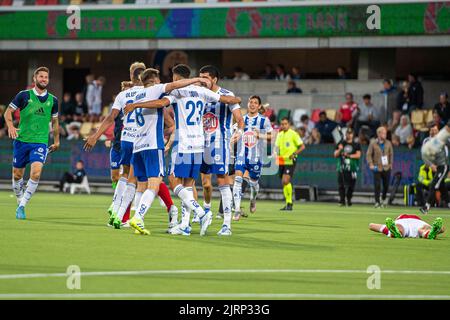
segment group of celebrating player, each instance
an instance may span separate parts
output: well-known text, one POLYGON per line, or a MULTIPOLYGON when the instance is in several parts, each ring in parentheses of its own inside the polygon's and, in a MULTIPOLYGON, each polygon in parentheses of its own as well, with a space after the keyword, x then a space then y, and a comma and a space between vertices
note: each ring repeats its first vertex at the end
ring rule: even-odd
MULTIPOLYGON (((144 218, 157 195, 163 199, 169 211, 169 228, 168 233, 176 235, 191 235, 191 211, 194 215, 193 222, 200 223, 200 236, 205 235, 212 219, 211 205, 212 183, 211 174, 215 175, 220 192, 223 210, 223 224, 217 235, 226 236, 231 235, 232 208, 234 198, 237 218, 239 214, 242 178, 244 172, 249 171, 252 199, 255 199, 259 189, 258 182, 262 167, 261 158, 257 140, 270 138, 271 127, 269 120, 259 114, 260 98, 256 96, 250 98, 249 113, 243 118, 240 108, 241 99, 234 96, 232 92, 218 86, 219 72, 216 67, 208 65, 201 68, 198 77, 190 79, 191 71, 187 65, 180 64, 173 67, 173 82, 161 84, 158 70, 146 67, 144 63, 136 62, 130 66, 130 88, 125 88, 117 95, 110 112, 96 132, 87 138, 85 149, 89 151, 93 148, 99 138, 113 122, 122 128, 120 135, 120 160, 117 162, 117 147, 111 150, 111 163, 122 165, 122 173, 116 187, 110 210, 110 219, 109 224, 118 229, 122 226, 123 217, 134 198, 136 208, 134 216, 130 219, 129 224, 139 234, 150 234, 144 224, 144 218), (164 156, 170 152, 170 169, 168 173, 169 186, 182 202, 182 220, 178 222, 178 210, 173 204, 166 186, 162 180, 166 173, 164 156), (229 186, 229 173, 230 155, 235 143, 237 147, 236 176, 233 193, 229 186), (198 203, 195 190, 195 182, 201 172, 205 202, 203 206, 198 203), (234 119, 237 128, 232 132, 234 119)), ((252 202, 253 211, 256 205, 252 202)))
MULTIPOLYGON (((136 211, 129 223, 136 233, 146 235, 151 234, 144 226, 144 218, 157 195, 165 202, 169 215, 169 233, 175 235, 191 235, 191 212, 194 216, 192 222, 199 222, 201 236, 205 235, 211 223, 212 174, 216 175, 216 179, 221 196, 223 223, 217 234, 223 236, 231 236, 232 207, 234 202, 235 213, 234 220, 239 220, 241 209, 242 185, 246 176, 251 192, 250 212, 255 212, 259 187, 258 183, 263 165, 264 145, 272 140, 272 128, 269 120, 259 113, 262 101, 257 95, 249 98, 247 115, 242 116, 240 108, 241 99, 229 91, 218 86, 219 72, 216 67, 208 65, 201 68, 198 77, 192 78, 189 66, 180 64, 172 68, 173 82, 160 84, 159 71, 145 66, 143 62, 135 62, 130 67, 130 81, 122 81, 122 91, 117 95, 110 112, 97 131, 86 139, 85 150, 90 151, 104 132, 114 123, 115 140, 111 149, 111 169, 116 172, 120 169, 120 177, 117 182, 112 202, 108 210, 110 214, 109 225, 119 230, 123 225, 124 216, 134 199, 136 211), (169 187, 182 201, 182 217, 178 222, 178 211, 163 180, 166 174, 165 155, 170 153, 170 167, 168 174, 169 187), (195 181, 201 173, 204 200, 203 207, 198 203, 195 181), (231 152, 235 153, 234 180, 229 177, 231 152)), ((60 147, 57 98, 48 92, 49 70, 45 67, 39 67, 34 73, 35 88, 18 93, 4 114, 9 136, 13 141, 13 189, 17 198, 16 219, 26 219, 25 207, 36 190, 47 155, 60 147), (12 115, 16 109, 20 110, 19 129, 13 126, 12 115), (25 166, 31 164, 30 178, 25 188, 23 180, 25 166), (52 122, 54 143, 48 147, 49 123, 52 122)), ((385 225, 371 224, 369 229, 395 237, 419 237, 433 239, 444 231, 441 218, 436 219, 432 225, 428 225, 417 216, 403 215, 394 220, 387 218, 385 225)), ((450 123, 422 148, 422 156, 427 163, 439 162, 440 170, 444 174, 449 171, 447 163, 441 161, 443 148, 450 138, 450 123)), ((277 137, 276 147, 288 153, 284 161, 292 161, 304 148, 301 139, 286 139, 289 132, 288 119, 284 120, 286 128, 277 137)), ((287 204, 283 210, 292 210, 292 186, 289 179, 293 169, 287 162, 280 165, 287 204)))

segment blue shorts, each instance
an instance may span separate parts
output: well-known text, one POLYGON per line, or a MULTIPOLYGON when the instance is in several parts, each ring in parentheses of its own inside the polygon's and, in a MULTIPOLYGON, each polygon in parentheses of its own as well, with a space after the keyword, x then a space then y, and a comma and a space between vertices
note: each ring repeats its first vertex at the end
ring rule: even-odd
POLYGON ((203 157, 202 153, 179 153, 173 150, 171 160, 171 167, 170 174, 172 174, 178 178, 192 178, 197 179, 199 175, 203 157))
POLYGON ((229 172, 230 152, 228 142, 224 142, 221 147, 217 148, 205 148, 203 155, 203 162, 200 169, 201 173, 206 174, 228 174, 229 172))
POLYGON ((164 176, 165 169, 164 162, 164 150, 160 149, 153 149, 149 150, 144 150, 133 154, 132 160, 132 164, 134 169, 134 175, 137 177, 138 181, 143 182, 148 180, 148 178, 160 177, 164 176))
POLYGON ((131 164, 131 160, 133 155, 133 143, 131 142, 125 141, 121 141, 120 158, 120 165, 125 165, 129 166, 131 164))
POLYGON ((260 176, 261 176, 262 164, 259 162, 253 162, 248 159, 244 159, 246 160, 239 158, 236 162, 235 167, 235 171, 240 171, 245 174, 245 170, 249 172, 250 179, 254 180, 255 181, 259 180, 260 176))
POLYGON ((121 155, 120 151, 113 147, 111 147, 110 154, 110 165, 111 169, 115 170, 120 168, 120 165, 121 155))
POLYGON ((13 145, 13 168, 25 168, 28 163, 38 162, 45 163, 47 156, 48 152, 48 148, 45 144, 37 143, 28 143, 17 140, 14 140, 13 145))

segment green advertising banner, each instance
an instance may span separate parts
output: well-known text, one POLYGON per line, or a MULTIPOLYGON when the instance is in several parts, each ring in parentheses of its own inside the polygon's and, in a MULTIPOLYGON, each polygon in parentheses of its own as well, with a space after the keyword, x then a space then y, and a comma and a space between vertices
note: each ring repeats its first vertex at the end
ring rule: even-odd
POLYGON ((238 8, 154 9, 100 10, 80 10, 80 29, 70 31, 66 22, 74 17, 64 11, 38 11, 0 12, 0 39, 6 40, 17 39, 148 39, 181 38, 247 38, 270 37, 324 37, 347 36, 371 36, 450 34, 450 3, 442 2, 433 2, 429 3, 385 4, 378 5, 380 28, 368 28, 368 21, 372 21, 377 13, 367 11, 368 5, 332 6, 317 6, 238 8))

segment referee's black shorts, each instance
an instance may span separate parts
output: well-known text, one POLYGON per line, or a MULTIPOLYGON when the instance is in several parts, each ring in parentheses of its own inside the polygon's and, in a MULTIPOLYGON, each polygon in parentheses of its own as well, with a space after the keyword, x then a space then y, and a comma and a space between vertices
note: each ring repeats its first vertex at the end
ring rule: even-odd
POLYGON ((279 176, 281 179, 283 175, 289 175, 292 179, 294 172, 296 163, 294 161, 294 164, 290 165, 280 165, 279 168, 279 176))

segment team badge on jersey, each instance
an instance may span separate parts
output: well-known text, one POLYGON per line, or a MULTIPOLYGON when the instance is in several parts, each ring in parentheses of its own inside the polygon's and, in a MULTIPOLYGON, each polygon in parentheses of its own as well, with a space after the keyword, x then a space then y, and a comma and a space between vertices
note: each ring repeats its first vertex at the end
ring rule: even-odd
POLYGON ((204 132, 210 134, 214 133, 217 129, 219 125, 219 120, 216 115, 210 112, 208 112, 203 115, 203 124, 204 132))
POLYGON ((254 131, 248 131, 246 132, 245 132, 242 139, 243 139, 243 142, 246 148, 252 149, 253 148, 258 145, 258 140, 254 131))

